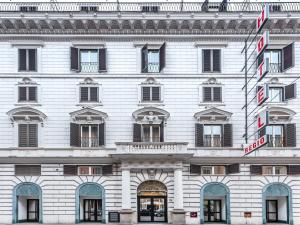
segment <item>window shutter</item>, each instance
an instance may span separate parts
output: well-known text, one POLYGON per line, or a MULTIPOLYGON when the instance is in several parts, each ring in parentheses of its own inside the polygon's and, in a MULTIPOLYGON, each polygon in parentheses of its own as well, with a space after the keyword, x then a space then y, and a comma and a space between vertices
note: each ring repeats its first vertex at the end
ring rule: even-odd
POLYGON ((232 124, 224 124, 223 127, 223 147, 232 147, 232 124))
POLYGON ((209 50, 203 50, 203 72, 211 72, 211 51, 209 50))
POLYGON ((75 165, 64 165, 64 175, 74 176, 77 175, 77 166, 75 165))
POLYGON ((20 49, 18 50, 19 54, 19 71, 26 71, 26 63, 27 65, 26 58, 26 49, 20 49))
POLYGON ((90 90, 90 101, 98 102, 98 87, 91 87, 89 88, 90 90))
POLYGON ((18 176, 40 176, 41 174, 41 166, 39 165, 15 165, 15 175, 18 176))
POLYGON ((287 167, 288 171, 288 175, 296 175, 300 174, 300 165, 290 165, 288 166, 287 167))
POLYGON ((239 173, 240 171, 240 166, 237 162, 236 164, 227 165, 226 168, 226 173, 228 174, 232 174, 239 173))
POLYGON ((148 49, 146 44, 141 50, 141 72, 143 73, 147 73, 148 71, 148 49))
POLYGON ((29 131, 28 138, 28 146, 31 147, 37 147, 38 145, 38 129, 37 124, 28 124, 28 133, 29 131))
POLYGON ((36 96, 36 92, 37 88, 35 87, 29 87, 29 101, 36 101, 37 100, 36 96))
POLYGON ((296 98, 296 83, 293 83, 284 87, 285 99, 285 100, 289 100, 295 98, 296 98))
POLYGON ((80 101, 88 101, 89 100, 88 97, 89 88, 87 87, 81 87, 80 90, 80 101))
POLYGON ((195 146, 198 147, 202 147, 204 146, 203 135, 203 131, 204 129, 203 124, 196 123, 195 128, 195 146))
POLYGON ((104 146, 105 144, 105 124, 103 123, 98 125, 100 126, 98 127, 99 131, 98 130, 99 134, 99 146, 104 146))
POLYGON ((29 54, 28 52, 29 56, 29 71, 36 71, 36 49, 30 49, 28 50, 29 54))
POLYGON ((210 102, 212 101, 212 97, 211 90, 213 88, 209 87, 203 87, 203 101, 206 102, 210 102))
POLYGON ((283 48, 282 52, 283 58, 283 71, 284 71, 294 66, 294 45, 293 43, 283 48))
POLYGON ((201 165, 190 164, 190 174, 201 174, 201 165))
POLYGON ((166 46, 165 42, 160 48, 159 52, 160 62, 160 66, 159 70, 161 73, 161 70, 163 70, 165 66, 165 44, 166 46))
POLYGON ((222 96, 221 87, 213 87, 214 95, 214 99, 213 100, 217 102, 221 102, 222 100, 222 96))
POLYGON ((160 142, 164 142, 164 123, 163 121, 160 125, 160 142))
POLYGON ((136 123, 134 123, 133 126, 133 142, 139 142, 143 141, 141 139, 141 125, 136 123))
POLYGON ((296 125, 294 124, 286 124, 285 127, 285 147, 296 147, 296 125))
POLYGON ((27 100, 26 96, 27 94, 27 90, 26 92, 27 88, 25 87, 19 87, 19 101, 26 101, 27 100))
POLYGON ((19 141, 19 147, 27 147, 28 144, 27 139, 28 132, 28 128, 27 124, 20 124, 18 125, 19 141))
POLYGON ((250 174, 253 175, 261 175, 262 173, 262 166, 260 165, 250 165, 250 174))
POLYGON ((152 87, 152 101, 160 101, 160 87, 152 87))
POLYGON ((99 55, 98 53, 99 61, 99 71, 102 72, 107 70, 106 65, 106 50, 105 48, 101 48, 100 50, 99 48, 99 55))
POLYGON ((218 49, 214 49, 213 52, 213 71, 216 72, 220 72, 221 70, 220 50, 218 49))
POLYGON ((71 70, 75 71, 79 71, 79 52, 77 48, 71 47, 70 53, 71 55, 71 60, 70 58, 71 64, 71 70))
POLYGON ((79 124, 71 123, 70 124, 70 145, 74 147, 80 147, 81 143, 80 136, 80 128, 79 124))
POLYGON ((150 87, 142 87, 142 101, 150 101, 151 100, 150 95, 150 87))
POLYGON ((113 173, 113 169, 112 165, 106 165, 102 166, 102 174, 105 175, 112 175, 113 173))

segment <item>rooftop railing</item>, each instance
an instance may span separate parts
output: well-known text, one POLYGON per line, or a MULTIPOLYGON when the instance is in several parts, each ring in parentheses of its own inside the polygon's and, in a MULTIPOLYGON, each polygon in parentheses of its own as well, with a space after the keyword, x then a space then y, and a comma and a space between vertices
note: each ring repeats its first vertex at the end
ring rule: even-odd
MULTIPOLYGON (((0 3, 0 12, 24 12, 22 13, 31 12, 81 12, 85 13, 106 12, 131 12, 148 13, 171 12, 248 12, 260 12, 265 4, 262 2, 253 2, 249 3, 241 2, 228 2, 224 0, 219 2, 210 2, 208 1, 184 3, 179 2, 175 3, 167 2, 158 2, 154 3, 142 2, 119 3, 115 2, 62 2, 55 3, 35 2, 4 2, 0 3)), ((294 2, 268 2, 271 12, 300 12, 300 4, 299 0, 294 2)))

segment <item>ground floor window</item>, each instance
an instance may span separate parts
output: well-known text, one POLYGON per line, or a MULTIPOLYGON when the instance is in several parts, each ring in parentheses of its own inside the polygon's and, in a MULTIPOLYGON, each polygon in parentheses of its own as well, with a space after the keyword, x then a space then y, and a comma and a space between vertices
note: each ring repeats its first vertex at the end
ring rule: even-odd
POLYGON ((102 221, 102 200, 100 199, 84 199, 83 202, 84 207, 83 205, 84 210, 83 215, 83 221, 88 222, 93 222, 102 221))
POLYGON ((221 206, 222 201, 220 200, 205 200, 204 205, 204 212, 205 222, 221 222, 222 220, 222 204, 221 206))

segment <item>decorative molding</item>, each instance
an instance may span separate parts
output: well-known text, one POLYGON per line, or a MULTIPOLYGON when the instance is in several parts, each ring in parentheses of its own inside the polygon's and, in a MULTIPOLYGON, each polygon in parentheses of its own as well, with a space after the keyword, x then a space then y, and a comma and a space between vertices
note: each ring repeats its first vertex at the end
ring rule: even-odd
POLYGON ((7 112, 7 114, 12 122, 13 125, 15 121, 16 122, 23 122, 27 123, 36 122, 42 122, 42 126, 43 125, 43 121, 48 117, 45 114, 38 110, 30 107, 18 107, 20 108, 15 108, 7 112))
POLYGON ((196 47, 209 47, 207 46, 212 47, 227 47, 228 43, 229 42, 220 42, 212 41, 210 42, 195 42, 194 45, 196 47))
POLYGON ((154 107, 146 107, 137 110, 132 114, 137 123, 144 124, 159 124, 163 122, 164 121, 165 123, 168 118, 169 118, 170 114, 165 110, 154 107))
POLYGON ((44 42, 43 41, 33 40, 13 40, 11 41, 10 42, 11 46, 14 47, 20 47, 29 46, 42 47, 44 46, 44 42))
POLYGON ((204 122, 202 121, 213 123, 211 122, 220 121, 227 121, 231 118, 232 114, 232 113, 226 111, 213 107, 212 108, 204 110, 194 114, 194 118, 195 117, 197 121, 199 121, 204 122))
POLYGON ((90 108, 85 108, 78 110, 70 113, 70 114, 72 121, 73 121, 77 123, 97 123, 99 124, 104 123, 108 116, 106 113, 90 108))

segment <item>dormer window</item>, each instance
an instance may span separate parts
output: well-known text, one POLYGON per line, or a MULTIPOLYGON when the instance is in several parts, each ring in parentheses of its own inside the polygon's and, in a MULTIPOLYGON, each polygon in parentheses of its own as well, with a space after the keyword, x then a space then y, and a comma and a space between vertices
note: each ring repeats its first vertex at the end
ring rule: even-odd
POLYGON ((141 57, 142 65, 141 72, 144 73, 159 73, 164 69, 165 65, 165 44, 161 45, 162 46, 156 45, 148 45, 146 44, 141 50, 141 57))

